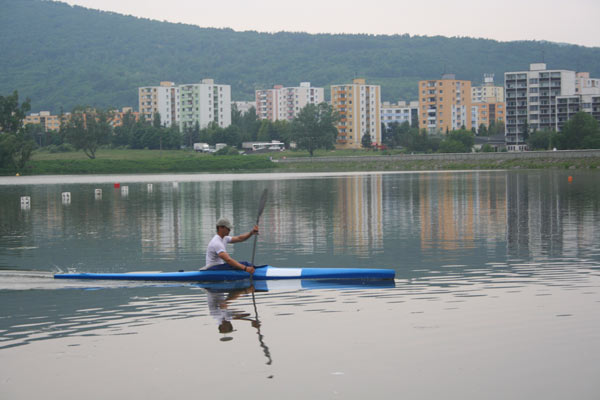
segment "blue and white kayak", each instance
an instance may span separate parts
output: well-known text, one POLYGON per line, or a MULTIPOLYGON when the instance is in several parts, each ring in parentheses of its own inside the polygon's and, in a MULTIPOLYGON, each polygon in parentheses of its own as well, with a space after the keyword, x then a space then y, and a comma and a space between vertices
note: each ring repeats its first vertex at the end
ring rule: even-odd
MULTIPOLYGON (((230 281, 250 279, 250 274, 240 270, 207 270, 205 271, 152 272, 108 273, 61 273, 53 275, 55 279, 77 279, 110 280, 151 281, 186 281, 207 282, 230 281)), ((389 269, 347 268, 281 268, 266 265, 257 267, 252 277, 255 281, 269 280, 296 279, 326 279, 383 280, 394 279, 396 271, 389 269)))

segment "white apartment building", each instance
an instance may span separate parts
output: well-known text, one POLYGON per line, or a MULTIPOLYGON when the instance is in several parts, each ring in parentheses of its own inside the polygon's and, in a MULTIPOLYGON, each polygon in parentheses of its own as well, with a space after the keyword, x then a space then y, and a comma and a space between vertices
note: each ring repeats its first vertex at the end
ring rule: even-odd
POLYGON ((600 122, 600 79, 590 78, 589 72, 577 72, 576 77, 575 89, 576 95, 557 96, 556 100, 557 104, 556 111, 556 123, 555 130, 560 131, 566 122, 572 118, 577 113, 582 111, 591 114, 594 118, 600 122))
POLYGON ((418 121, 419 103, 418 101, 412 101, 408 102, 404 101, 400 101, 397 103, 383 102, 381 106, 381 122, 388 128, 390 124, 395 123, 401 124, 407 122, 413 126, 413 121, 418 121))
POLYGON ((505 122, 506 131, 505 136, 508 151, 520 151, 526 149, 526 144, 524 138, 525 130, 533 131, 546 129, 556 130, 559 125, 557 99, 576 95, 586 87, 587 81, 582 75, 579 81, 575 71, 565 70, 548 70, 545 63, 530 64, 530 71, 505 72, 506 117, 505 122))
POLYGON ((324 94, 324 88, 315 87, 311 87, 310 82, 301 82, 299 87, 284 87, 281 85, 275 85, 273 89, 259 90, 255 90, 257 116, 261 119, 268 119, 272 121, 283 120, 292 121, 305 106, 309 104, 318 104, 325 101, 324 94))
POLYGON ((150 86, 138 88, 138 93, 139 109, 142 119, 151 122, 157 112, 160 116, 162 125, 168 127, 179 122, 179 105, 178 101, 179 95, 179 89, 174 82, 162 81, 159 86, 150 86))
POLYGON ((201 83, 179 85, 180 125, 180 131, 184 131, 187 128, 194 128, 198 122, 200 129, 206 128, 212 122, 216 123, 219 127, 226 128, 231 124, 231 90, 230 85, 215 84, 212 79, 203 79, 201 83))
POLYGON ((504 102, 504 88, 501 86, 494 86, 494 74, 484 74, 484 81, 483 85, 479 86, 474 86, 471 88, 472 92, 472 103, 493 102, 504 102))
POLYGON ((382 144, 381 129, 381 114, 380 110, 381 104, 380 85, 367 85, 364 79, 354 79, 352 84, 331 85, 331 104, 334 110, 337 111, 340 118, 337 125, 338 135, 336 141, 336 147, 341 148, 361 148, 363 135, 370 134, 372 143, 382 144))

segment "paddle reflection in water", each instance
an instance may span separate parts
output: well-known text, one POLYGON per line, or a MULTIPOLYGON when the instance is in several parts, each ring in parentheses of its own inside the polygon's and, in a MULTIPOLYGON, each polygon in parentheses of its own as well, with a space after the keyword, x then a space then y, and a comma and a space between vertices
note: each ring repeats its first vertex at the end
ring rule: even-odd
POLYGON ((220 339, 220 341, 228 341, 233 340, 233 336, 226 336, 235 330, 232 323, 233 320, 245 321, 249 321, 254 328, 256 328, 259 342, 262 349, 267 360, 266 364, 271 366, 272 362, 270 351, 264 340, 264 336, 261 332, 261 323, 258 317, 258 311, 254 295, 255 289, 253 285, 246 288, 227 290, 211 288, 204 288, 207 295, 207 303, 210 313, 219 323, 218 328, 219 332, 224 335, 220 339), (251 314, 249 313, 233 309, 228 306, 242 295, 252 294, 253 303, 255 312, 255 318, 251 318, 251 314))

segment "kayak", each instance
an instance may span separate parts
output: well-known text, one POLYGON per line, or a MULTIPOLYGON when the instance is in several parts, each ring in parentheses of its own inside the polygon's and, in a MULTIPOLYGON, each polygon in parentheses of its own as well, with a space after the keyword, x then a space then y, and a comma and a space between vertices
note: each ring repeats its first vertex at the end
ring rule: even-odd
MULTIPOLYGON (((245 280, 250 280, 250 274, 240 270, 201 270, 197 271, 159 272, 102 273, 60 273, 53 275, 56 279, 116 280, 145 281, 169 281, 214 282, 245 280)), ((299 279, 303 280, 322 279, 332 279, 337 280, 341 279, 364 280, 392 280, 395 276, 395 271, 390 269, 346 268, 280 268, 267 265, 256 267, 252 279, 256 281, 271 280, 282 280, 299 279)))

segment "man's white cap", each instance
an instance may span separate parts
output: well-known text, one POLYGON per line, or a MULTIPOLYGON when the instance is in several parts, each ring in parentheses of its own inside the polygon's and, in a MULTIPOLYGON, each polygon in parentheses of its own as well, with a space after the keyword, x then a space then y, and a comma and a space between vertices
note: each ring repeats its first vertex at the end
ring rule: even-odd
POLYGON ((230 230, 233 229, 233 226, 230 221, 226 218, 221 218, 217 221, 216 226, 217 227, 223 226, 229 228, 230 230))

